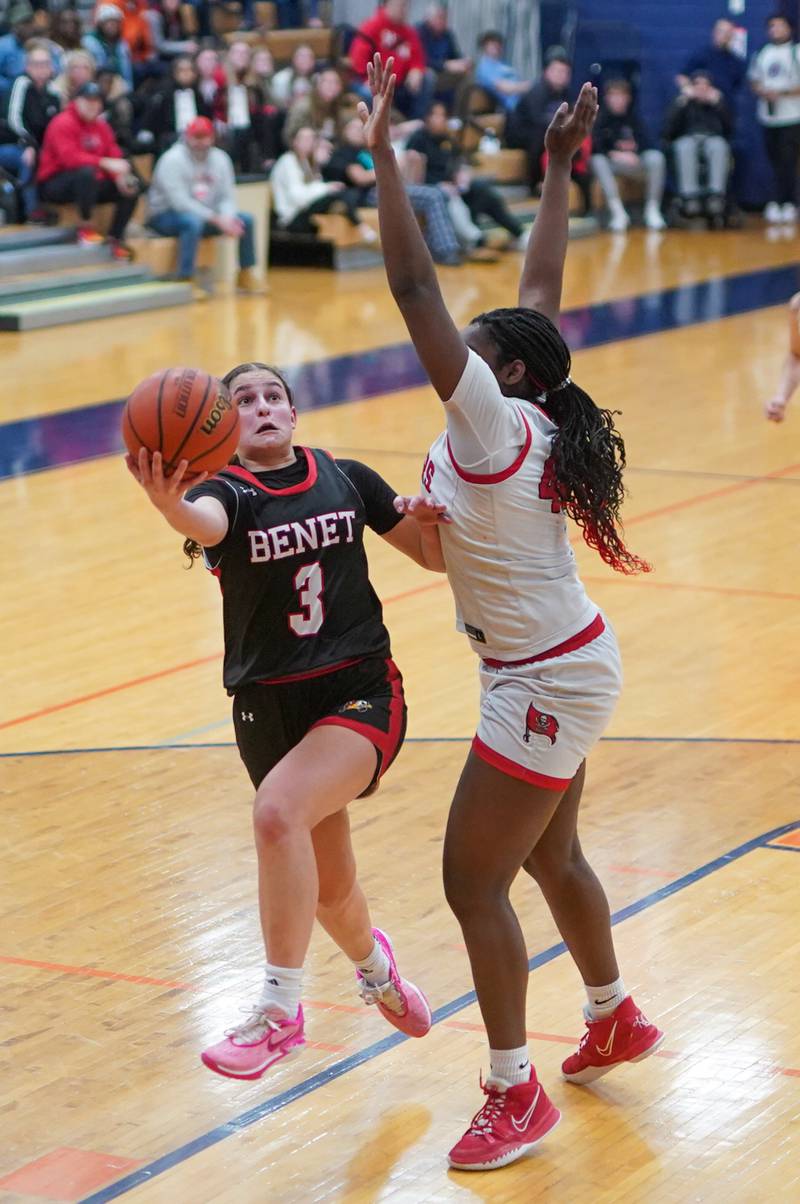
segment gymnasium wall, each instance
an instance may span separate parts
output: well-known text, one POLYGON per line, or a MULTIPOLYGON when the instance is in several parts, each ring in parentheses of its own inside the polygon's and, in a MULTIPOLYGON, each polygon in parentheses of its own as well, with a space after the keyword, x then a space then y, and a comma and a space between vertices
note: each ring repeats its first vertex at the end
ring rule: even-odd
MULTIPOLYGON (((725 15, 748 30, 748 57, 765 42, 765 20, 771 13, 782 10, 792 12, 796 6, 790 1, 782 5, 780 0, 746 0, 744 13, 731 13, 725 0, 575 0, 579 16, 577 35, 580 44, 582 23, 596 21, 625 23, 637 31, 642 66, 641 103, 642 114, 652 135, 658 136, 665 111, 675 94, 673 79, 688 54, 707 39, 714 21, 725 15)), ((739 105, 735 189, 741 203, 750 206, 761 205, 767 200, 771 177, 769 165, 764 154, 760 130, 755 121, 753 98, 748 94, 739 105)))

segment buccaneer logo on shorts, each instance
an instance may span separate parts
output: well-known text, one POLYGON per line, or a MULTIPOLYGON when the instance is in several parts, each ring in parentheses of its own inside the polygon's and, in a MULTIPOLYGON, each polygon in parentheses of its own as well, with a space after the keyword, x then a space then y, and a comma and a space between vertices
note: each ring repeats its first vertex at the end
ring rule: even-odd
POLYGON ((559 724, 555 716, 538 710, 532 702, 527 708, 523 741, 528 744, 532 735, 540 735, 546 737, 553 746, 556 742, 559 724))
POLYGON ((353 700, 349 701, 339 708, 340 712, 354 711, 362 713, 372 709, 372 704, 365 700, 353 700))

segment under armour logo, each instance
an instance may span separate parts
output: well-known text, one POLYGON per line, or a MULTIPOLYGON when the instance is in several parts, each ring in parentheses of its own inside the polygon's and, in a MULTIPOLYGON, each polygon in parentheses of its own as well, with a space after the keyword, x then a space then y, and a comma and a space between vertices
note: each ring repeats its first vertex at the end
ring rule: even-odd
POLYGON ((242 721, 253 722, 254 720, 254 715, 252 712, 248 712, 242 711, 241 716, 242 721))
POLYGON ((240 486, 240 493, 247 495, 258 496, 258 491, 253 488, 244 486, 240 486))

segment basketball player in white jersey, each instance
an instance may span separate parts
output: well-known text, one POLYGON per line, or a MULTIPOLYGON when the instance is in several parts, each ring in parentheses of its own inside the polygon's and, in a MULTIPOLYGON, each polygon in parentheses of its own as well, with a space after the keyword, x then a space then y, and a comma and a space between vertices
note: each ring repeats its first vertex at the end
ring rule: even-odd
POLYGON ((615 958, 606 893, 582 854, 576 827, 586 756, 607 726, 621 687, 617 639, 579 580, 564 516, 577 520, 586 541, 614 569, 631 574, 649 567, 626 549, 618 530, 625 448, 611 416, 570 380, 570 354, 557 329, 567 238, 571 158, 591 130, 597 110, 596 90, 585 84, 572 114, 562 104, 547 133, 548 166, 541 204, 524 262, 518 307, 481 314, 460 334, 445 307, 432 262, 404 192, 388 136, 394 78, 376 59, 371 69, 372 115, 360 107, 377 174, 382 245, 390 287, 433 386, 444 404, 447 430, 429 450, 422 487, 448 508, 453 523, 440 531, 446 567, 455 598, 458 625, 481 660, 481 707, 476 735, 451 807, 444 848, 445 891, 463 932, 490 1047, 490 1075, 483 1087, 487 1100, 449 1156, 451 1166, 482 1171, 506 1165, 537 1144, 561 1119, 530 1065, 526 1039, 526 994, 529 970, 525 943, 508 891, 521 867, 536 879, 587 987, 586 1034, 561 1069, 569 1082, 588 1083, 621 1064, 649 1056, 664 1039, 627 994, 615 958))

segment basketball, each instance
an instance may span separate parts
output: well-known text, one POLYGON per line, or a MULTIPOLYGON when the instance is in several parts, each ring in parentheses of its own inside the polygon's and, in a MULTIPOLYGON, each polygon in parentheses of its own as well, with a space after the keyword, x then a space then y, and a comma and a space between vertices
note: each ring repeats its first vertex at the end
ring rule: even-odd
POLYGON ((172 368, 153 374, 137 385, 127 400, 122 417, 122 433, 129 452, 136 459, 142 446, 152 453, 161 451, 165 475, 173 472, 183 458, 188 461, 187 476, 207 472, 213 475, 226 465, 236 450, 239 434, 239 414, 220 380, 200 370, 191 368, 172 368))

